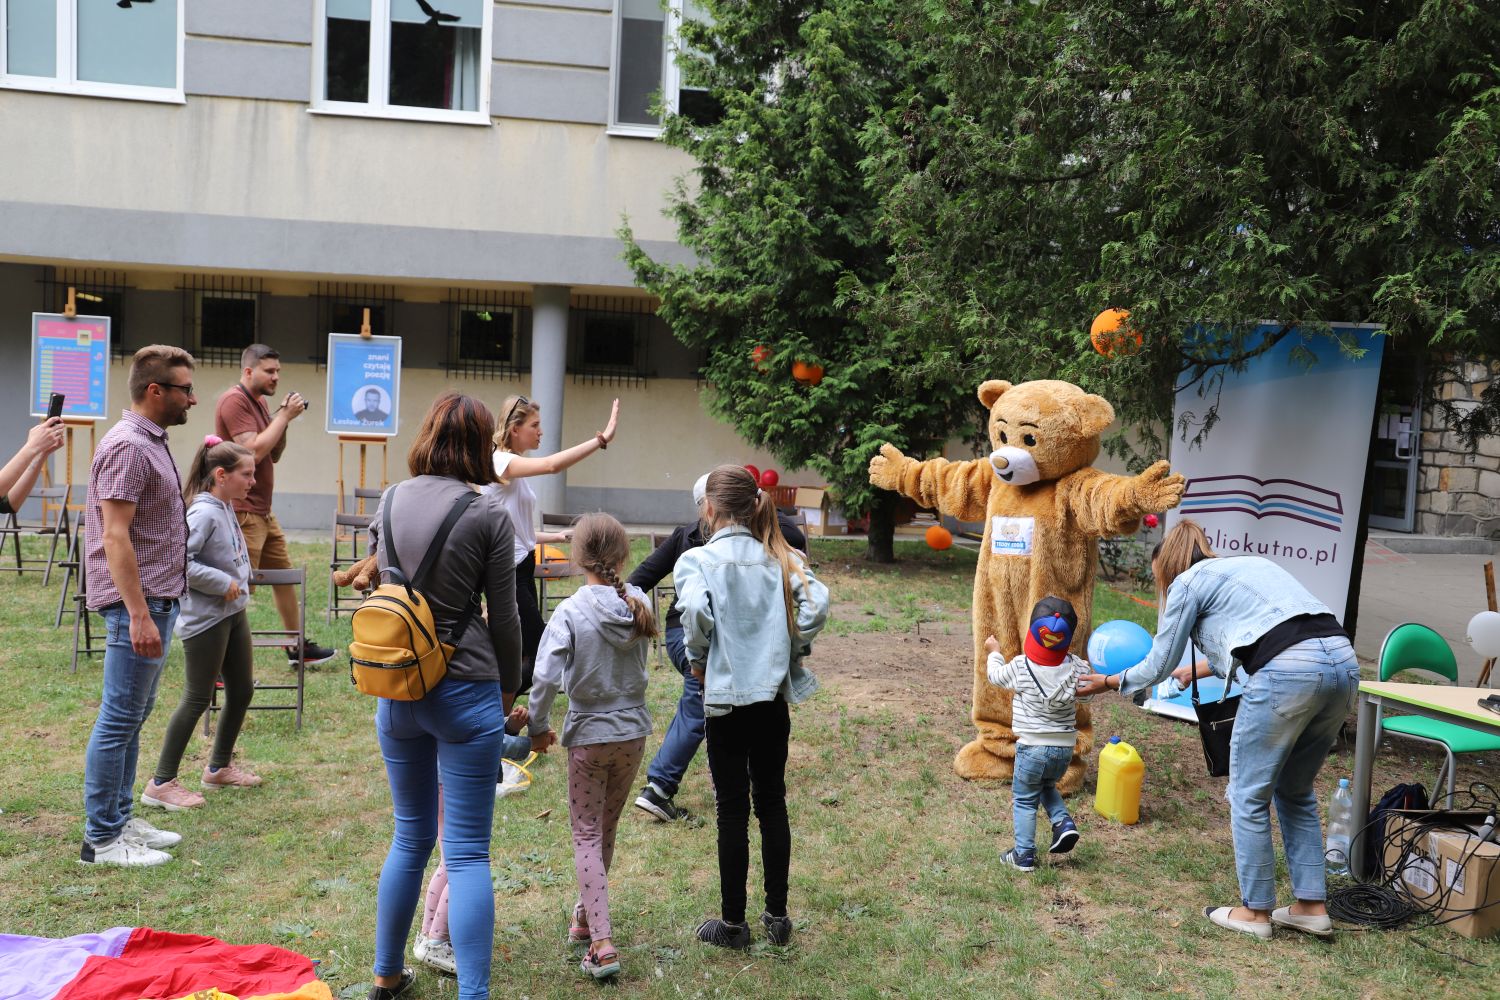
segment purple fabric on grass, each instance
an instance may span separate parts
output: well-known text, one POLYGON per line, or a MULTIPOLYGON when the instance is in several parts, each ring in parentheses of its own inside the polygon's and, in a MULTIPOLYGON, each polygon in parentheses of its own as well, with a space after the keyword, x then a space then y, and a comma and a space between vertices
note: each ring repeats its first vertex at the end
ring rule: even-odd
POLYGON ((115 927, 99 933, 82 934, 60 939, 0 934, 0 1000, 50 1000, 76 975, 90 956, 119 957, 135 928, 115 927))

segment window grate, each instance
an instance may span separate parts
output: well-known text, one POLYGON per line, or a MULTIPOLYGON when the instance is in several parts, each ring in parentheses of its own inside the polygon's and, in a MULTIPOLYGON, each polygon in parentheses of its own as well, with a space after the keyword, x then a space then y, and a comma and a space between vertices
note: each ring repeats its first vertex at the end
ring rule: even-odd
POLYGON ((573 296, 570 301, 569 324, 569 369, 575 383, 639 387, 656 374, 649 368, 649 343, 655 316, 654 299, 596 296, 573 296))
POLYGON ((394 316, 397 300, 395 286, 320 282, 315 287, 315 325, 312 337, 312 351, 307 357, 319 371, 327 367, 327 337, 329 333, 359 334, 365 308, 369 308, 371 333, 375 336, 395 336, 394 316))
POLYGON ((450 289, 447 305, 449 312, 448 346, 444 366, 450 375, 469 378, 494 379, 514 379, 530 371, 530 354, 531 304, 526 294, 485 289, 450 289))
POLYGON ((264 284, 261 278, 207 274, 184 274, 178 289, 181 294, 183 323, 183 343, 200 365, 239 367, 244 348, 259 341, 260 321, 264 284))
POLYGON ((38 282, 42 287, 42 312, 60 313, 64 312, 69 287, 76 291, 75 305, 79 315, 101 315, 110 317, 111 356, 116 359, 127 359, 133 356, 135 348, 127 346, 125 337, 126 325, 125 293, 130 290, 125 272, 95 269, 49 267, 38 282), (84 295, 97 297, 98 301, 89 301, 84 295))

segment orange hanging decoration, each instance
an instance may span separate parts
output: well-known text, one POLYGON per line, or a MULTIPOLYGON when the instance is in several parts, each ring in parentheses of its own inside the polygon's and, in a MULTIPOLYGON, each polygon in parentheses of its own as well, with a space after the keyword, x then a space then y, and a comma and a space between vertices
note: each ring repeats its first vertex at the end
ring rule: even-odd
POLYGON ((822 381, 824 373, 824 367, 812 362, 796 361, 792 366, 792 375, 795 381, 804 386, 817 386, 822 381))
POLYGON ((1111 308, 1103 311, 1093 320, 1090 330, 1091 343, 1097 352, 1106 357, 1112 357, 1117 353, 1132 354, 1139 350, 1143 343, 1142 334, 1128 323, 1130 312, 1124 309, 1111 308))

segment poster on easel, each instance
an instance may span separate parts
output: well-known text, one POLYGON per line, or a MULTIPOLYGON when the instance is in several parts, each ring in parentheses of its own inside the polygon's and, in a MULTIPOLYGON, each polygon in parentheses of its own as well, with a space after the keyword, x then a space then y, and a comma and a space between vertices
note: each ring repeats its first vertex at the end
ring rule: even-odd
POLYGON ((401 337, 330 333, 328 348, 326 419, 325 430, 330 434, 389 437, 398 432, 401 337))
POLYGON ((63 314, 33 313, 30 388, 30 412, 33 417, 46 417, 52 393, 61 393, 65 397, 62 415, 65 419, 102 420, 108 417, 108 373, 110 350, 110 318, 106 316, 78 316, 70 318, 63 314))

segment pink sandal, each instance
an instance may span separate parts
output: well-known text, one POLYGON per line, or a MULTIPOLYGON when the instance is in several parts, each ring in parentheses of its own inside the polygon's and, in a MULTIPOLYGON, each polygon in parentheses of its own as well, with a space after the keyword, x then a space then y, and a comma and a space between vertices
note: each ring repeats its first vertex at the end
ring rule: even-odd
POLYGON ((568 939, 570 943, 591 943, 591 931, 587 923, 586 912, 580 903, 573 909, 572 921, 568 933, 568 939))

